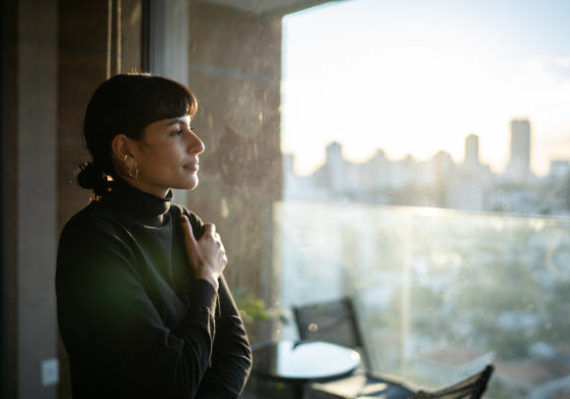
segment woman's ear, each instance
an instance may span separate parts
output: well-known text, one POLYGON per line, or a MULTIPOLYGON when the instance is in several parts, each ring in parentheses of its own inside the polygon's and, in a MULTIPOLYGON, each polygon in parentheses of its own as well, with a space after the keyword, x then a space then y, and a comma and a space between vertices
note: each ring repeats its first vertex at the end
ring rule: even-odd
POLYGON ((111 149, 113 154, 116 159, 125 162, 127 157, 133 157, 133 149, 134 143, 130 138, 123 134, 117 134, 112 140, 111 145, 111 149))
POLYGON ((111 146, 113 162, 116 173, 120 176, 125 177, 136 178, 138 174, 137 162, 135 158, 136 150, 136 142, 123 134, 118 134, 112 139, 111 146))

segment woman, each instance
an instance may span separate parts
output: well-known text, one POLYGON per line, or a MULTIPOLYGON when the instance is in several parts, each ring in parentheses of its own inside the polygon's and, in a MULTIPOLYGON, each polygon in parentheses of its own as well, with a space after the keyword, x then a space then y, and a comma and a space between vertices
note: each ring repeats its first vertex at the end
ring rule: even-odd
POLYGON ((243 324, 222 273, 227 263, 224 247, 212 224, 205 224, 195 215, 184 208, 171 203, 171 189, 194 189, 198 183, 199 156, 204 150, 204 144, 189 125, 198 107, 194 95, 182 85, 164 78, 142 74, 116 75, 100 85, 89 102, 84 119, 84 139, 93 161, 83 166, 77 178, 80 186, 93 190, 95 199, 67 223, 61 235, 58 254, 56 284, 59 327, 69 358, 73 398, 235 398, 242 392, 251 367, 251 351, 243 324))

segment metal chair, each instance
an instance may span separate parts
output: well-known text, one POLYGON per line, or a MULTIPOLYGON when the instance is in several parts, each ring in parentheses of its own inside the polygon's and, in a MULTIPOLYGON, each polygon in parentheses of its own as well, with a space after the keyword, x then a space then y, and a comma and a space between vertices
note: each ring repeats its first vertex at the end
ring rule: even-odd
POLYGON ((315 383, 311 385, 307 398, 313 399, 362 398, 405 399, 411 398, 424 399, 473 399, 480 398, 485 390, 493 370, 493 366, 489 365, 479 372, 453 385, 434 391, 419 390, 395 378, 381 375, 372 372, 370 354, 363 336, 353 302, 350 297, 344 297, 338 300, 292 307, 300 339, 326 341, 349 347, 359 351, 365 368, 351 376, 325 383, 315 383))
POLYGON ((362 385, 359 391, 355 391, 349 392, 346 386, 342 386, 346 382, 341 382, 340 389, 335 388, 333 384, 320 384, 316 383, 311 386, 311 389, 305 399, 346 399, 359 398, 363 399, 368 398, 403 399, 476 399, 482 398, 494 369, 492 365, 487 365, 484 369, 453 385, 434 391, 429 392, 424 390, 419 390, 415 392, 401 391, 380 388, 375 390, 368 386, 362 385))
POLYGON ((323 302, 293 307, 293 312, 299 335, 302 340, 316 340, 330 342, 355 349, 359 351, 366 370, 372 370, 370 354, 360 329, 360 324, 357 317, 352 299, 348 297, 344 297, 340 299, 327 302, 323 302))
POLYGON ((482 397, 485 391, 494 369, 493 365, 488 364, 484 369, 457 383, 447 387, 434 391, 430 392, 422 390, 417 391, 414 398, 419 399, 477 399, 482 397))
POLYGON ((310 391, 315 391, 307 396, 318 398, 320 394, 324 399, 328 393, 330 398, 380 397, 388 399, 405 398, 413 397, 413 390, 397 379, 372 373, 370 353, 363 336, 353 302, 348 296, 338 300, 292 307, 300 339, 306 340, 315 340, 331 342, 358 350, 363 361, 364 370, 357 371, 354 375, 329 382, 312 384, 310 391))

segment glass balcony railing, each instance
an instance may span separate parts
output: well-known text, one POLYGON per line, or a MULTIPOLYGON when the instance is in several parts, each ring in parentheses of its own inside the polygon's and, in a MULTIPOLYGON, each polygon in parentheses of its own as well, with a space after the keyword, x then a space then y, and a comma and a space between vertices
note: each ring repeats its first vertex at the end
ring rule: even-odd
MULTIPOLYGON (((493 362, 496 367, 488 397, 505 398, 555 398, 570 388, 570 219, 507 216, 435 209, 318 203, 284 202, 275 204, 274 258, 279 276, 279 308, 289 309, 294 305, 333 299, 350 294, 357 303, 366 338, 373 352, 374 366, 377 371, 399 375, 414 383, 435 387, 453 382, 485 363, 493 362)), ((293 325, 282 326, 280 333, 285 338, 296 337, 293 325)))

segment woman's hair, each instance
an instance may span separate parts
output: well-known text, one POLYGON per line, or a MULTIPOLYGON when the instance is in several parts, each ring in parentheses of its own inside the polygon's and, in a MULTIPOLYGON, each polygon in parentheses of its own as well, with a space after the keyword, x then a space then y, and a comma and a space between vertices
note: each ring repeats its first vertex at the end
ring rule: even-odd
POLYGON ((193 116, 197 110, 197 100, 193 93, 186 87, 172 80, 148 74, 119 74, 104 82, 96 89, 87 107, 84 119, 83 134, 85 144, 92 157, 92 161, 81 165, 77 180, 79 185, 84 188, 93 189, 95 195, 99 196, 108 191, 112 183, 112 177, 116 176, 112 156, 111 142, 116 135, 123 134, 135 140, 141 139, 145 127, 158 120, 188 115, 193 116))

